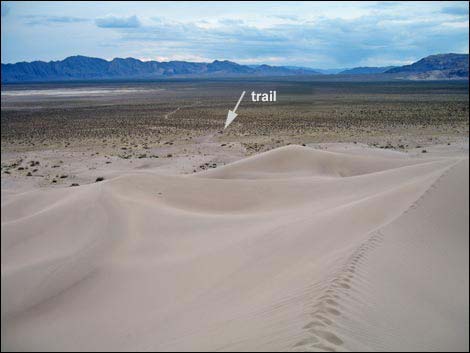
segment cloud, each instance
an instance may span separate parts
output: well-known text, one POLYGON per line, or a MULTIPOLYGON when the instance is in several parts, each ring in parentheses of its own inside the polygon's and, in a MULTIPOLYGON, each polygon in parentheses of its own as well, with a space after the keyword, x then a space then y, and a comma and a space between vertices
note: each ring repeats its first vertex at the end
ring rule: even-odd
POLYGON ((97 18, 95 21, 96 25, 101 28, 137 28, 142 25, 136 15, 128 17, 120 17, 110 16, 102 18, 97 18))
POLYGON ((221 24, 228 26, 236 26, 244 24, 244 21, 239 19, 238 19, 223 18, 218 21, 221 24))
POLYGON ((321 17, 311 21, 278 23, 260 28, 246 21, 237 21, 222 19, 207 27, 199 22, 177 22, 159 18, 157 22, 137 28, 129 28, 121 31, 121 40, 135 47, 145 48, 150 56, 153 49, 166 58, 176 55, 194 56, 254 63, 274 62, 272 58, 281 63, 284 57, 284 63, 307 66, 330 67, 336 66, 340 67, 365 65, 380 66, 412 61, 434 53, 468 51, 468 26, 462 26, 462 20, 459 16, 454 19, 424 16, 419 18, 393 14, 384 14, 380 16, 364 16, 352 19, 330 18, 321 17))
POLYGON ((280 15, 276 15, 271 17, 277 18, 282 20, 295 21, 299 21, 299 17, 295 15, 291 15, 284 14, 280 15))
POLYGON ((42 16, 30 15, 28 16, 24 16, 27 20, 26 24, 31 25, 35 25, 58 24, 64 24, 75 23, 86 22, 90 20, 88 19, 79 17, 67 16, 42 16))
MULTIPOLYGON (((187 3, 145 4, 138 2, 117 7, 103 3, 98 6, 88 2, 73 6, 63 3, 52 8, 39 2, 35 6, 13 1, 7 3, 11 10, 6 19, 2 19, 2 38, 7 37, 2 43, 2 59, 9 61, 29 59, 54 59, 79 53, 100 57, 129 56, 151 58, 160 57, 205 60, 224 59, 239 62, 319 67, 383 66, 416 60, 431 54, 450 52, 468 52, 468 3, 459 2, 367 2, 358 2, 323 4, 317 3, 281 3, 277 6, 267 8, 262 3, 217 3, 213 4, 187 3), (35 28, 27 23, 41 25, 41 32, 35 28), (60 28, 67 28, 67 36, 64 36, 60 28)), ((2 1, 2 13, 5 8, 2 1)))
POLYGON ((396 1, 379 1, 370 5, 372 6, 372 7, 377 9, 378 8, 388 9, 389 8, 394 8, 400 5, 400 3, 396 1))
POLYGON ((49 22, 56 23, 72 23, 85 22, 89 21, 88 19, 76 17, 60 16, 56 16, 58 17, 51 17, 47 18, 48 23, 49 22))
POLYGON ((469 14, 469 7, 467 6, 448 6, 443 8, 442 9, 442 13, 451 15, 462 16, 468 16, 469 14))

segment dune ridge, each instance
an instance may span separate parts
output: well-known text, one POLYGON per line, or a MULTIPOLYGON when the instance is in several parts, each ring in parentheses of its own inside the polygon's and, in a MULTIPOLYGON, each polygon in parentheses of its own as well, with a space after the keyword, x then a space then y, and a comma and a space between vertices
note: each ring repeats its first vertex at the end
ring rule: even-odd
POLYGON ((99 183, 73 188, 31 192, 2 198, 2 350, 315 350, 468 350, 468 158, 403 158, 321 151, 299 146, 286 146, 215 169, 186 176, 159 175, 152 171, 124 175, 99 183))

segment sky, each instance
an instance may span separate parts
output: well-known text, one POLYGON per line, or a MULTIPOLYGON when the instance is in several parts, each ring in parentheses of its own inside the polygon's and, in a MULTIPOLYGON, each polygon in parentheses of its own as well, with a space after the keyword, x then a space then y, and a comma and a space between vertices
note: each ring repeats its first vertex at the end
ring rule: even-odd
POLYGON ((73 55, 86 55, 110 60, 116 57, 133 57, 138 59, 163 61, 178 60, 209 62, 216 60, 229 60, 244 64, 290 65, 324 69, 364 66, 383 66, 408 64, 428 55, 440 53, 469 53, 469 5, 468 1, 446 2, 204 2, 93 2, 1 1, 1 63, 40 60, 60 60, 73 55))

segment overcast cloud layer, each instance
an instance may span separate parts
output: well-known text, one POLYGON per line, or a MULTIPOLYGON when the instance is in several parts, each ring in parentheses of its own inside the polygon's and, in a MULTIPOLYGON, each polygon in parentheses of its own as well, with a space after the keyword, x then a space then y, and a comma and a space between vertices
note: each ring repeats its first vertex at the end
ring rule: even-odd
POLYGON ((153 2, 8 2, 2 2, 1 30, 2 34, 2 63, 38 60, 58 60, 77 54, 111 59, 115 57, 133 57, 145 60, 160 60, 212 61, 216 59, 226 59, 247 64, 298 65, 318 68, 401 65, 409 63, 430 54, 454 52, 469 53, 469 2, 363 2, 337 3, 327 2, 275 3, 267 2, 245 3, 219 2, 196 3, 174 2, 163 3, 153 2))

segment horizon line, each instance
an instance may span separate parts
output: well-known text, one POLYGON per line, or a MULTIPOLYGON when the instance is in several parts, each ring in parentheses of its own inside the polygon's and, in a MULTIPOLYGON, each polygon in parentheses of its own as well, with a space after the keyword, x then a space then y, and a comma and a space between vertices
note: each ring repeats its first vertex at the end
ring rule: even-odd
MULTIPOLYGON (((1 65, 12 65, 24 63, 43 62, 45 63, 60 62, 73 57, 82 57, 102 60, 107 62, 111 62, 118 59, 124 60, 131 59, 143 62, 171 63, 174 62, 195 63, 204 64, 211 64, 217 62, 228 62, 244 66, 263 66, 263 65, 271 67, 292 67, 316 70, 339 70, 337 69, 345 70, 355 68, 367 68, 397 66, 403 66, 409 64, 400 65, 386 64, 379 66, 357 66, 343 67, 317 68, 309 66, 285 64, 273 65, 264 63, 242 64, 236 61, 225 59, 215 59, 211 62, 207 61, 173 60, 165 61, 151 60, 145 60, 137 58, 131 56, 127 57, 115 57, 111 59, 107 59, 94 56, 90 56, 79 54, 68 56, 62 59, 45 61, 40 59, 30 61, 6 62, 8 63, 1 62, 1 65)), ((470 53, 448 52, 450 53, 440 53, 428 55, 414 61, 409 61, 412 63, 429 56, 440 55, 447 55, 451 54, 460 55, 470 55, 470 53)))

